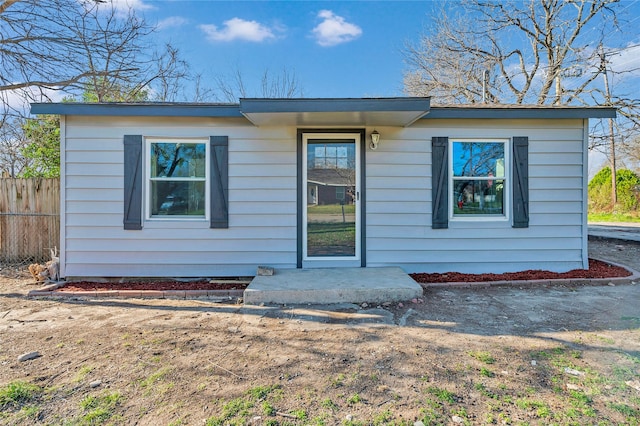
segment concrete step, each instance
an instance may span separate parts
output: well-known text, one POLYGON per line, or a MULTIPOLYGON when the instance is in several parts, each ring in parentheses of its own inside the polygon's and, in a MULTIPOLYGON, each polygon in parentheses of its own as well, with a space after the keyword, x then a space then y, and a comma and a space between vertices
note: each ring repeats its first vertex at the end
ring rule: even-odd
POLYGON ((423 288, 400 268, 396 267, 384 267, 382 268, 337 268, 315 269, 277 269, 273 276, 256 276, 251 282, 244 292, 244 304, 261 304, 314 304, 357 303, 370 302, 377 303, 409 300, 423 295, 423 288))

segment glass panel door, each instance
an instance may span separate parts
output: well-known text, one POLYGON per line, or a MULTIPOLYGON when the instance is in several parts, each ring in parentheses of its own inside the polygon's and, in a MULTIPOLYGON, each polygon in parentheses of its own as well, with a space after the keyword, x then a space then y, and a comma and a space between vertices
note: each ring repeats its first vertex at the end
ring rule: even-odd
POLYGON ((357 153, 358 148, 355 138, 350 135, 330 135, 306 138, 305 167, 306 176, 305 207, 306 228, 304 234, 304 253, 306 259, 333 258, 359 258, 359 218, 358 207, 359 189, 357 179, 358 174, 357 153))

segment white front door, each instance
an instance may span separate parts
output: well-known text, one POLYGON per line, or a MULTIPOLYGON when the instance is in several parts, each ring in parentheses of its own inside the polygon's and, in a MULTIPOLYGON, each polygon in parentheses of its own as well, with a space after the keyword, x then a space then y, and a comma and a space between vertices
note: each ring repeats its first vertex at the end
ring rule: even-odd
POLYGON ((303 226, 302 239, 303 267, 360 266, 361 246, 360 178, 360 133, 304 133, 302 143, 303 153, 302 184, 306 186, 301 192, 303 196, 302 222, 303 226))

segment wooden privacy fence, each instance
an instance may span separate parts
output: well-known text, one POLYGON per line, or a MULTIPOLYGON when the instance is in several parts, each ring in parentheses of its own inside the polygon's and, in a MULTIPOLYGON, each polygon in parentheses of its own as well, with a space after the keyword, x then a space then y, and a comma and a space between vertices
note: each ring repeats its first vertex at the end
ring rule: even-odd
POLYGON ((28 179, 0 178, 0 262, 6 263, 41 262, 50 259, 50 249, 60 248, 59 215, 60 210, 59 187, 59 179, 27 178, 28 179))

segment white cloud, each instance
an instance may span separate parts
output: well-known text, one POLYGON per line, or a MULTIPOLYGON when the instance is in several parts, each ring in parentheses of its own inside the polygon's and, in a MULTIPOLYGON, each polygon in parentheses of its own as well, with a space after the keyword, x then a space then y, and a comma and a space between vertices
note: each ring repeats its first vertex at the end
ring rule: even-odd
POLYGON ((623 49, 619 49, 619 53, 610 55, 607 58, 610 63, 610 69, 617 73, 623 73, 634 76, 640 76, 640 45, 634 43, 623 49))
POLYGON ((318 13, 318 17, 324 20, 314 28, 312 32, 318 44, 324 47, 332 46, 351 41, 359 37, 362 33, 362 29, 356 25, 345 21, 343 17, 336 15, 331 10, 323 10, 318 13))
POLYGON ((114 5, 116 9, 121 10, 127 10, 130 8, 136 10, 151 10, 155 7, 141 0, 111 0, 112 4, 114 5))
POLYGON ((32 87, 31 88, 27 88, 12 90, 0 91, 0 108, 4 108, 2 112, 11 111, 18 111, 23 113, 28 113, 31 102, 61 102, 66 95, 69 95, 61 90, 45 89, 40 90, 32 87))
POLYGON ((247 21, 236 17, 229 20, 225 21, 223 27, 219 29, 216 25, 210 24, 204 24, 198 27, 206 34, 207 40, 215 42, 225 42, 237 40, 241 40, 255 42, 261 42, 266 40, 275 38, 275 34, 270 28, 255 21, 247 21))
POLYGON ((180 16, 172 16, 159 21, 156 28, 159 30, 163 30, 169 28, 180 27, 184 25, 189 21, 185 18, 180 16))

